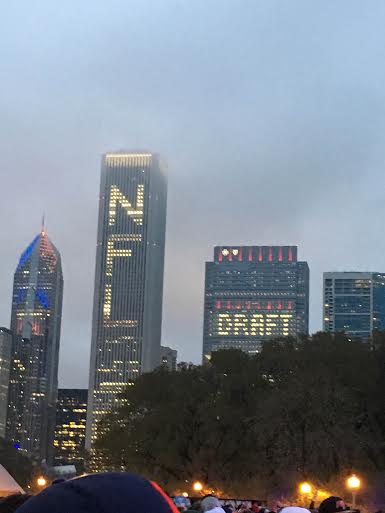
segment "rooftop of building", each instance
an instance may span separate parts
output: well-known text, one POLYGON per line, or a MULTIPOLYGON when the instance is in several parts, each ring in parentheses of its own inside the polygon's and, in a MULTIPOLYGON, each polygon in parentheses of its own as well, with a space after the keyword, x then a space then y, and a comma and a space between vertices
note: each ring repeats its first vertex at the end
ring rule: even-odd
POLYGON ((49 267, 53 269, 60 260, 60 254, 59 252, 48 236, 44 223, 44 218, 43 220, 40 232, 32 241, 22 253, 18 263, 17 270, 23 267, 30 259, 34 253, 39 252, 41 258, 43 258, 47 260, 49 264, 49 267))
POLYGON ((382 276, 385 275, 385 273, 381 273, 373 271, 329 271, 323 273, 324 278, 332 278, 334 277, 351 279, 362 278, 366 278, 370 279, 373 275, 378 275, 382 276))
POLYGON ((298 250, 297 246, 290 245, 288 246, 276 246, 258 245, 252 246, 232 245, 230 246, 216 246, 214 249, 214 262, 218 263, 237 262, 270 263, 294 263, 298 261, 297 256, 298 250))

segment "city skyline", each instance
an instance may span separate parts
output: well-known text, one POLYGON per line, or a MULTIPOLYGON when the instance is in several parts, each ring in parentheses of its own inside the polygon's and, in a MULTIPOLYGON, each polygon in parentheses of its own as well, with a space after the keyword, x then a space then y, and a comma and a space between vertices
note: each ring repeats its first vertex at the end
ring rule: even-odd
MULTIPOLYGON (((319 285, 319 294, 321 298, 321 310, 319 322, 321 326, 317 329, 312 331, 310 326, 309 334, 324 330, 327 331, 334 331, 328 328, 325 328, 325 321, 324 317, 325 313, 325 309, 324 305, 325 299, 325 293, 323 289, 326 276, 331 275, 332 277, 340 275, 362 275, 369 279, 368 276, 384 276, 380 273, 367 270, 363 271, 359 269, 355 269, 345 270, 340 268, 339 270, 329 271, 322 271, 322 280, 319 285)), ((61 383, 57 383, 60 388, 76 389, 77 387, 69 382, 68 387, 63 387, 61 383)), ((195 363, 200 363, 201 355, 196 358, 195 363)), ((311 294, 309 294, 309 303, 311 303, 313 298, 311 294)), ((90 368, 88 366, 87 371, 87 376, 89 377, 90 368)), ((178 361, 185 361, 182 355, 182 358, 178 358, 178 361)), ((4 325, 5 330, 9 329, 9 323, 6 328, 4 325)), ((234 244, 231 247, 239 247, 234 244)), ((231 246, 220 246, 223 247, 229 247, 231 246)), ((266 248, 270 246, 262 246, 266 248)), ((203 284, 204 282, 204 274, 203 276, 203 284)), ((202 344, 202 340, 198 341, 202 344)), ((204 298, 202 302, 204 305, 204 298)), ((42 228, 42 229, 44 233, 44 228, 42 228)), ((91 338, 90 340, 90 346, 91 344, 91 338)), ((316 300, 319 299, 317 296, 316 300)))
MULTIPOLYGON (((379 274, 368 270, 363 271, 359 269, 354 269, 346 270, 340 268, 339 270, 331 271, 322 271, 323 280, 319 285, 319 294, 321 298, 321 308, 322 310, 320 316, 319 321, 320 327, 314 330, 309 329, 309 333, 314 333, 317 331, 323 331, 325 323, 324 320, 324 308, 323 304, 324 300, 324 295, 322 291, 323 283, 325 275, 352 274, 374 275, 379 274)), ((69 382, 67 388, 79 388, 69 382)), ((194 361, 194 363, 200 363, 199 355, 194 361)), ((311 294, 309 294, 309 302, 311 303, 313 299, 311 294)), ((88 376, 89 375, 90 369, 89 366, 86 370, 88 376)), ((182 358, 179 358, 179 361, 185 361, 182 355, 182 358)), ((58 385, 60 388, 64 388, 60 382, 58 385)), ((235 244, 230 247, 238 247, 235 244)), ((204 273, 202 280, 204 284, 204 273)), ((44 234, 44 225, 42 230, 44 234)), ((319 300, 318 296, 315 300, 319 300)), ((202 344, 202 340, 198 341, 202 344)), ((44 215, 43 217, 43 224, 44 222, 44 215)), ((267 245, 262 247, 268 247, 267 245)), ((91 338, 90 340, 90 346, 91 344, 91 338)), ((199 347, 199 343, 198 343, 197 347, 199 347)), ((273 247, 278 247, 276 246, 270 246, 273 247)), ((111 156, 113 154, 110 152, 111 156)), ((220 247, 225 247, 224 245, 220 247)), ((89 300, 92 301, 92 298, 89 300)), ((204 303, 204 300, 201 302, 204 303)))
POLYGON ((214 245, 298 245, 311 270, 310 332, 322 328, 322 273, 327 270, 383 271, 385 244, 378 235, 385 217, 383 164, 385 160, 384 71, 381 65, 385 36, 381 22, 385 13, 385 4, 374 1, 370 9, 353 1, 329 2, 310 6, 305 0, 289 4, 245 1, 241 10, 226 0, 185 2, 178 6, 171 0, 153 3, 113 1, 108 5, 87 1, 54 6, 46 0, 35 5, 25 4, 22 17, 19 6, 9 1, 2 11, 0 38, 2 43, 1 150, 3 191, 0 224, 3 239, 0 275, 3 291, 0 301, 0 325, 9 327, 13 264, 38 228, 42 210, 46 211, 47 227, 62 254, 66 286, 64 297, 59 377, 61 386, 87 387, 88 379, 100 154, 123 147, 147 147, 165 156, 169 165, 169 206, 166 249, 163 343, 176 349, 183 360, 201 361, 204 262, 210 259, 214 245))

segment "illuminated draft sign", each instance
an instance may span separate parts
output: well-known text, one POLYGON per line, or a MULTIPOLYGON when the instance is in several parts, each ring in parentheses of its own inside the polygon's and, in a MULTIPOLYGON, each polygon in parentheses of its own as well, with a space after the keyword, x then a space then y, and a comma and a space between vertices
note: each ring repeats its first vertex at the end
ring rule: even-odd
POLYGON ((292 313, 257 313, 253 312, 245 313, 224 313, 214 312, 211 319, 212 333, 213 336, 249 336, 253 337, 258 336, 288 336, 292 324, 295 319, 292 313))
MULTIPOLYGON (((122 248, 121 243, 140 243, 143 235, 134 233, 132 234, 123 233, 121 234, 109 234, 106 246, 106 258, 105 279, 103 313, 104 324, 107 326, 125 326, 134 327, 138 325, 138 321, 130 319, 124 320, 117 320, 111 319, 112 291, 113 263, 115 258, 129 258, 133 256, 134 247, 122 248)), ((115 184, 111 186, 109 195, 108 226, 111 227, 115 226, 117 218, 117 209, 119 205, 125 211, 126 215, 132 219, 134 223, 139 226, 143 226, 144 206, 144 184, 138 184, 136 191, 136 199, 133 205, 115 184)))

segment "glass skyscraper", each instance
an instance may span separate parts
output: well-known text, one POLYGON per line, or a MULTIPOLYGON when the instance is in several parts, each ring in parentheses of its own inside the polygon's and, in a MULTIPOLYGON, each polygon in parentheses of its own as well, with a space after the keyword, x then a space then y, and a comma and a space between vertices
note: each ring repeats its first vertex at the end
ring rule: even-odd
POLYGON ((86 426, 88 389, 58 389, 58 395, 56 417, 55 439, 54 443, 55 451, 54 460, 55 466, 62 465, 75 465, 77 472, 84 471, 84 454, 86 426))
POLYGON ((297 246, 222 246, 214 248, 214 262, 206 262, 204 312, 203 355, 204 360, 209 359, 212 352, 221 349, 236 348, 252 354, 260 350, 262 342, 282 336, 295 336, 308 333, 309 287, 309 272, 308 263, 297 261, 297 246))
POLYGON ((40 460, 51 460, 53 455, 53 445, 57 392, 57 381, 62 305, 63 281, 60 255, 43 228, 22 254, 14 275, 11 323, 11 329, 13 334, 12 353, 8 401, 7 438, 23 451, 40 460))
POLYGON ((324 277, 324 284, 323 293, 324 297, 323 312, 323 324, 325 332, 344 332, 350 339, 370 339, 374 330, 385 330, 385 274, 365 272, 325 272, 324 277))
POLYGON ((97 434, 97 422, 107 413, 121 404, 120 393, 137 378, 140 373, 150 371, 160 364, 160 352, 166 214, 167 183, 159 158, 156 154, 144 152, 105 153, 102 160, 95 281, 88 407, 86 448, 90 447, 97 434))
POLYGON ((0 326, 0 438, 4 438, 6 430, 7 409, 8 399, 8 394, 10 374, 12 343, 12 332, 8 329, 0 326))

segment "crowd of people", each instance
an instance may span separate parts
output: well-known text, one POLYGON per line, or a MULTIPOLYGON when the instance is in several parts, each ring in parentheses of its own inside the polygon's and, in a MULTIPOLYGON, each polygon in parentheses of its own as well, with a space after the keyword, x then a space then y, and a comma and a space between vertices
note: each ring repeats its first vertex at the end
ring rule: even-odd
POLYGON ((3 498, 0 502, 0 513, 152 513, 181 513, 182 509, 186 513, 316 513, 335 513, 348 512, 349 508, 340 497, 330 497, 322 502, 316 511, 313 504, 307 508, 277 504, 275 509, 270 510, 260 501, 240 501, 238 505, 231 501, 222 501, 214 495, 208 495, 190 504, 188 509, 179 505, 155 483, 139 476, 124 472, 118 473, 113 472, 88 475, 66 481, 58 480, 36 495, 20 494, 3 498))
MULTIPOLYGON (((318 508, 316 508, 314 502, 309 503, 309 508, 297 506, 287 506, 279 502, 271 509, 264 505, 262 501, 255 500, 243 501, 222 501, 213 495, 208 495, 201 500, 197 500, 185 513, 340 513, 344 512, 346 513, 353 512, 346 504, 342 498, 334 496, 330 496, 322 502, 318 508), (237 505, 235 502, 239 502, 237 505)), ((354 510, 355 513, 359 513, 359 510, 354 510)), ((182 508, 177 508, 181 511, 182 508)))

